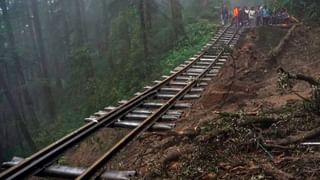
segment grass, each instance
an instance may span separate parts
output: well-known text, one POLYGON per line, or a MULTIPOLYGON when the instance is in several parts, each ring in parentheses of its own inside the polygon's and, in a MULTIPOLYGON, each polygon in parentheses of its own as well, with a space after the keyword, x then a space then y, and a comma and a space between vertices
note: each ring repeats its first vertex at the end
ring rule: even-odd
POLYGON ((177 47, 169 52, 163 59, 161 63, 162 74, 168 74, 172 69, 198 52, 210 39, 210 37, 213 35, 210 33, 214 32, 217 26, 216 24, 211 23, 207 21, 198 21, 200 22, 194 24, 190 24, 186 29, 188 35, 188 39, 183 41, 179 43, 177 47))

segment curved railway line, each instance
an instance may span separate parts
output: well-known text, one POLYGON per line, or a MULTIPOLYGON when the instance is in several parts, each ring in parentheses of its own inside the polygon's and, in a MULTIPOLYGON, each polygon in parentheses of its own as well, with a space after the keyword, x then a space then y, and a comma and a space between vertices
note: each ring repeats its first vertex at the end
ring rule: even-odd
POLYGON ((141 93, 137 93, 135 97, 128 101, 122 101, 118 107, 108 107, 98 112, 86 119, 87 123, 85 125, 31 156, 17 163, 7 170, 0 174, 0 179, 20 179, 46 172, 53 161, 57 159, 63 153, 100 129, 104 127, 115 127, 130 128, 130 132, 111 148, 100 158, 89 167, 85 169, 83 168, 76 173, 68 177, 79 179, 88 179, 93 176, 98 177, 102 174, 98 173, 107 162, 130 142, 136 138, 142 133, 148 130, 169 130, 175 127, 174 121, 180 118, 182 113, 181 109, 190 107, 191 105, 185 101, 189 100, 199 98, 204 88, 212 78, 216 76, 222 66, 227 60, 230 53, 226 47, 235 45, 239 37, 238 29, 232 26, 219 28, 213 38, 196 57, 189 59, 179 66, 168 76, 163 76, 164 80, 156 81, 154 86, 146 87, 145 91, 141 93))

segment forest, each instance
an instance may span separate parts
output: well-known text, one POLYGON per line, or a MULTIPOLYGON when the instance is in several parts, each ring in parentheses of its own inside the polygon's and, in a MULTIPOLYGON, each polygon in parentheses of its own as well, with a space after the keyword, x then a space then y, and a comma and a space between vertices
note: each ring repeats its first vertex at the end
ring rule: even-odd
POLYGON ((83 119, 98 109, 115 103, 120 100, 130 97, 145 85, 168 72, 181 61, 195 53, 208 39, 216 26, 214 21, 219 14, 215 9, 218 1, 207 2, 169 0, 134 0, 67 0, 0 0, 0 6, 1 10, 0 49, 1 64, 0 69, 0 123, 0 161, 7 159, 14 155, 27 155, 56 140, 84 123, 83 119))
POLYGON ((109 105, 115 104, 120 100, 130 98, 133 94, 163 75, 169 73, 174 67, 193 55, 210 39, 211 35, 219 25, 220 8, 223 3, 233 6, 239 4, 252 3, 256 5, 263 3, 274 8, 286 7, 290 12, 298 17, 307 21, 316 22, 320 20, 320 1, 310 0, 260 0, 243 1, 203 0, 33 0, 0 0, 0 130, 0 161, 7 160, 14 155, 26 156, 38 150, 84 124, 83 119, 99 109, 109 105))

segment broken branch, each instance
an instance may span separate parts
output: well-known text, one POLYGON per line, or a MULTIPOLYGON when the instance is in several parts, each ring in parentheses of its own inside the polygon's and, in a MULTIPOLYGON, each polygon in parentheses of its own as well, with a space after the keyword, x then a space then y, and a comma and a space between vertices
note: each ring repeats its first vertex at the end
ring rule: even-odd
POLYGON ((318 86, 320 85, 320 82, 317 80, 309 76, 304 75, 300 74, 296 74, 290 73, 286 71, 281 67, 278 70, 278 72, 284 74, 290 79, 300 80, 303 81, 307 82, 311 85, 318 86))
POLYGON ((269 163, 265 164, 261 164, 260 166, 264 172, 268 175, 270 175, 274 177, 275 179, 282 180, 295 179, 294 176, 275 167, 269 163))
POLYGON ((214 114, 217 114, 224 117, 235 117, 240 118, 241 115, 246 116, 257 116, 258 114, 258 112, 246 112, 240 115, 239 113, 223 112, 215 111, 214 114))
POLYGON ((305 141, 307 139, 314 137, 318 135, 320 135, 320 127, 314 129, 313 130, 298 134, 298 135, 293 136, 289 136, 286 138, 277 141, 276 140, 274 144, 283 145, 287 145, 300 142, 305 141))

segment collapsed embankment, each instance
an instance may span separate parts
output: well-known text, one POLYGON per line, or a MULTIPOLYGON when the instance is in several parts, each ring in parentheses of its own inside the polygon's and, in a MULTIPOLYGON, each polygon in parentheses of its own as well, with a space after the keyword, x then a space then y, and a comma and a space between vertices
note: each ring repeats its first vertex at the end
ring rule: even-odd
MULTIPOLYGON (((310 86, 305 83, 296 83, 293 87, 294 94, 279 90, 278 81, 279 77, 277 70, 280 66, 291 72, 296 72, 315 77, 319 77, 320 67, 320 28, 312 28, 300 25, 293 33, 280 55, 272 61, 266 60, 269 51, 278 44, 280 40, 285 34, 286 30, 267 28, 252 29, 245 33, 238 47, 234 53, 233 57, 209 86, 201 99, 195 102, 193 108, 186 112, 183 118, 179 120, 177 132, 163 133, 146 133, 136 141, 132 143, 116 157, 112 161, 106 168, 114 170, 137 170, 139 175, 136 179, 273 179, 303 179, 307 178, 314 179, 320 176, 317 165, 320 161, 320 148, 316 146, 305 146, 299 145, 300 141, 307 141, 304 135, 320 126, 320 118, 309 109, 302 97, 310 98, 311 92, 310 86)), ((86 156, 74 154, 67 160, 75 162, 83 162, 92 154, 84 149, 78 152, 85 152, 86 156)))

